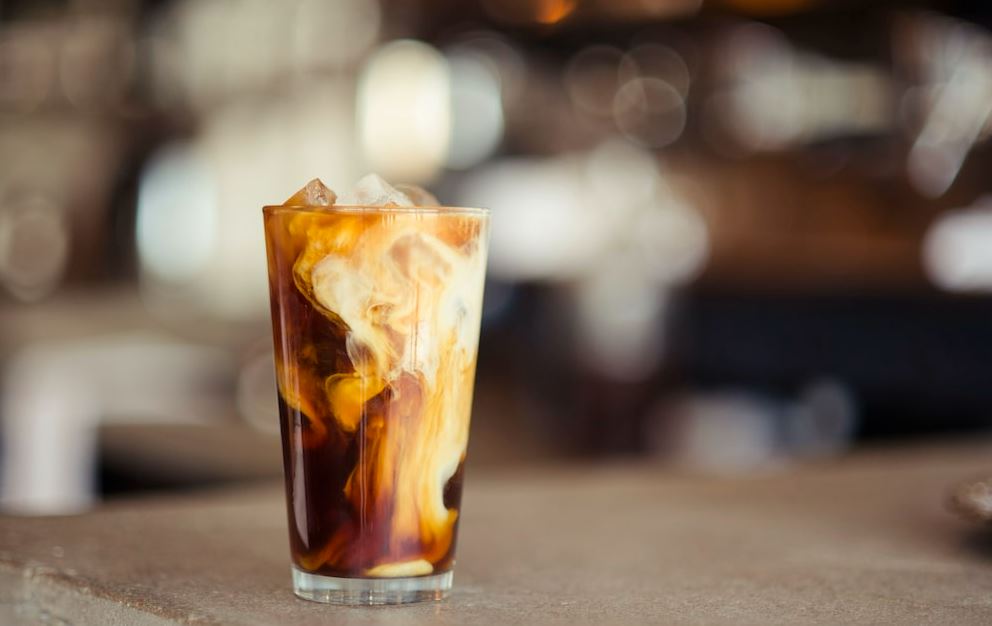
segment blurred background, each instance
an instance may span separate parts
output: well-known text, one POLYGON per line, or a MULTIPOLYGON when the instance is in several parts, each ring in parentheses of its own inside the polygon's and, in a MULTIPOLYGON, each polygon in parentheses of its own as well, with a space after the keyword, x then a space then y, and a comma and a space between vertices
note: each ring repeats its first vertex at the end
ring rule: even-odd
POLYGON ((730 473, 779 470, 865 445, 894 445, 924 438, 969 436, 992 428, 992 5, 980 2, 815 0, 75 0, 0 0, 0 508, 17 512, 72 512, 121 494, 270 478, 281 474, 260 206, 281 201, 315 175, 341 192, 367 171, 429 187, 446 203, 491 207, 493 230, 470 458, 472 468, 640 457, 683 471, 730 473))

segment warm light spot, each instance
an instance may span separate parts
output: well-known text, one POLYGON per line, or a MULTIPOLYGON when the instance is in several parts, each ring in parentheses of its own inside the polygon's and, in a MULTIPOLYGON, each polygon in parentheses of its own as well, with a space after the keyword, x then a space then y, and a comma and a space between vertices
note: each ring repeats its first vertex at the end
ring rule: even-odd
POLYGON ((550 25, 555 24, 561 21, 573 12, 576 7, 576 0, 541 0, 537 3, 535 20, 539 23, 550 25))
POLYGON ((520 25, 529 25, 535 23, 547 25, 553 25, 562 21, 575 11, 577 4, 577 0, 483 0, 482 4, 485 11, 493 18, 501 22, 520 25))

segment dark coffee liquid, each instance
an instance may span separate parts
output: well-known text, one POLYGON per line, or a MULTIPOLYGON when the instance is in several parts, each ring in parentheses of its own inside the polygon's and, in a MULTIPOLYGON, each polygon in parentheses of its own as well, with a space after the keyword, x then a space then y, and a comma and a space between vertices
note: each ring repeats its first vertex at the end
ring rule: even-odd
MULTIPOLYGON (((294 563, 306 571, 335 577, 361 577, 388 555, 391 561, 400 562, 426 559, 434 551, 432 546, 420 541, 404 541, 400 553, 391 553, 389 526, 381 522, 386 511, 357 507, 345 496, 345 486, 359 462, 363 427, 351 435, 332 427, 324 437, 315 435, 310 420, 299 411, 292 408, 280 396, 279 400, 291 551, 294 563)), ((447 483, 444 492, 444 505, 450 509, 459 509, 461 497, 464 468, 464 463, 447 483)), ((441 557, 433 561, 434 574, 450 569, 455 552, 456 522, 449 545, 441 557)))

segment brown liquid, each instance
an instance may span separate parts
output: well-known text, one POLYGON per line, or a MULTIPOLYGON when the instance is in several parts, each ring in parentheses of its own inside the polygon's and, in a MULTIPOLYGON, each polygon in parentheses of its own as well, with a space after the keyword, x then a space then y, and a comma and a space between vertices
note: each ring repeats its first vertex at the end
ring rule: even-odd
POLYGON ((453 566, 475 360, 474 347, 465 350, 461 321, 446 324, 436 320, 469 318, 465 323, 479 325, 472 315, 448 318, 437 302, 443 297, 461 307, 481 307, 481 272, 476 290, 452 295, 446 265, 484 259, 483 218, 454 214, 423 219, 372 212, 354 216, 330 212, 266 211, 266 230, 291 550, 294 563, 304 571, 338 577, 386 577, 437 574, 453 566), (374 276, 376 289, 394 279, 399 287, 386 293, 383 304, 367 294, 357 299, 362 320, 347 312, 350 301, 333 308, 335 293, 322 292, 321 273, 336 263, 355 271, 378 266, 379 258, 389 258, 389 276, 374 276), (442 242, 444 258, 432 256, 437 242, 442 242), (358 329, 368 323, 364 336, 358 329))
MULTIPOLYGON (((352 437, 336 430, 324 440, 312 445, 307 442, 318 439, 307 425, 310 420, 299 411, 291 409, 280 396, 279 405, 282 431, 291 552, 295 564, 306 571, 337 577, 361 577, 387 554, 398 562, 414 561, 439 553, 437 547, 415 539, 402 542, 400 552, 391 552, 389 527, 375 522, 389 516, 388 506, 370 510, 357 509, 344 495, 344 488, 353 469, 359 461, 364 432, 352 437)), ((444 493, 445 508, 456 510, 460 508, 464 462, 446 485, 444 493)), ((447 571, 453 565, 457 521, 447 545, 433 563, 433 573, 447 571)))

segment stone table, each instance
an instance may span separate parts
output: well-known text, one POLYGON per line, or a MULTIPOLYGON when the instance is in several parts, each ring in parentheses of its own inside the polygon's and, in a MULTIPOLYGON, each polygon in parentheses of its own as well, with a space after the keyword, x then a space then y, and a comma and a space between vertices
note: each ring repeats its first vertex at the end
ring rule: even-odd
POLYGON ((535 468, 468 477, 455 589, 447 601, 402 607, 358 608, 324 606, 295 599, 290 590, 282 493, 277 485, 113 503, 81 516, 57 518, 0 518, 0 624, 170 625, 175 624, 478 624, 627 622, 641 623, 839 623, 992 624, 992 530, 971 526, 946 512, 943 502, 948 484, 992 470, 992 445, 980 442, 871 451, 746 478, 705 478, 680 475, 655 465, 535 468))

